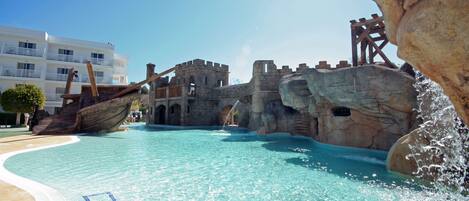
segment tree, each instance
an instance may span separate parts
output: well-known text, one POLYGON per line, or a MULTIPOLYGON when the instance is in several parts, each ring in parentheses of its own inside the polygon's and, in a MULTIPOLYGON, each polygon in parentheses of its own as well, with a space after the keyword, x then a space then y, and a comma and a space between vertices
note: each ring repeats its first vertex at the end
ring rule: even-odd
MULTIPOLYGON (((45 97, 41 89, 34 85, 21 85, 14 88, 9 89, 4 92, 1 97, 0 102, 4 110, 9 112, 13 112, 17 113, 16 125, 20 125, 20 119, 21 113, 30 113, 34 111, 34 107, 37 106, 41 109, 45 103, 45 97)), ((25 123, 27 123, 27 119, 30 115, 25 115, 25 123)))

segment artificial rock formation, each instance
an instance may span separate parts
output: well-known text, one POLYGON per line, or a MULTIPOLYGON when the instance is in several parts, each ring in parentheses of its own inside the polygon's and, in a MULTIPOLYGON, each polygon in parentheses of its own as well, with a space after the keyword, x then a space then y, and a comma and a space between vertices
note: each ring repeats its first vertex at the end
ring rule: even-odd
POLYGON ((382 11, 385 19, 387 35, 390 41, 398 46, 398 56, 405 60, 431 79, 440 84, 444 91, 450 98, 458 113, 467 125, 469 122, 469 15, 469 1, 465 0, 375 0, 382 11))
POLYGON ((304 73, 297 73, 285 76, 280 83, 280 92, 283 104, 310 116, 314 129, 313 136, 316 140, 326 143, 357 147, 387 150, 401 137, 416 127, 415 119, 416 93, 413 87, 414 79, 406 73, 398 70, 376 65, 365 66, 332 70, 314 69, 304 73))

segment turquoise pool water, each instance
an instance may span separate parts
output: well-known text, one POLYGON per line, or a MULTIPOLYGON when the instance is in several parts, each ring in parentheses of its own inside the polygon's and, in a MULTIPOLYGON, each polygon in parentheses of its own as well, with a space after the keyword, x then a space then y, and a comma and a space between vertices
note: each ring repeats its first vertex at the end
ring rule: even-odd
POLYGON ((110 194, 117 200, 131 201, 150 200, 426 200, 435 200, 438 196, 442 199, 449 196, 435 193, 430 190, 422 190, 412 182, 386 172, 384 163, 386 154, 382 152, 345 148, 321 144, 306 138, 280 135, 259 136, 249 132, 237 131, 226 132, 214 130, 165 130, 149 129, 142 125, 131 126, 128 131, 112 133, 104 136, 80 136, 80 142, 74 144, 17 155, 7 160, 4 167, 21 176, 32 179, 56 189, 68 199, 74 201, 85 200, 83 196, 109 192, 111 193, 89 196, 90 200, 110 200, 110 194))

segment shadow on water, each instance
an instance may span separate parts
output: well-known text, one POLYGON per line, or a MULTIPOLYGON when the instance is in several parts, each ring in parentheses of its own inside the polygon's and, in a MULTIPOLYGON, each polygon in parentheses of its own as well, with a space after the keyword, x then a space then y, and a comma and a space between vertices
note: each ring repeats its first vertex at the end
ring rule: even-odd
POLYGON ((315 171, 321 171, 336 175, 340 177, 360 181, 366 183, 379 183, 380 185, 391 186, 395 185, 408 187, 417 190, 421 189, 419 185, 415 184, 400 176, 387 172, 385 165, 386 157, 387 152, 338 146, 319 143, 309 138, 297 136, 292 136, 288 134, 280 134, 258 135, 252 132, 251 135, 230 135, 223 139, 224 142, 248 142, 259 141, 263 142, 262 147, 271 151, 289 153, 299 153, 301 156, 284 159, 286 163, 303 167, 315 171))

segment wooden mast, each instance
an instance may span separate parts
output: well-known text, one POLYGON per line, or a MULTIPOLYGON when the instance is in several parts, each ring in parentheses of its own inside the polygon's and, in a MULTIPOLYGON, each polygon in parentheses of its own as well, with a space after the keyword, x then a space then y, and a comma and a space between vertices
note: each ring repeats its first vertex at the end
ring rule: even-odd
POLYGON ((119 97, 125 95, 130 92, 138 89, 143 85, 149 83, 158 79, 170 73, 176 69, 176 67, 172 67, 160 73, 161 74, 154 75, 136 84, 130 86, 118 93, 112 96, 111 99, 119 97))
MULTIPOLYGON (((71 86, 71 84, 75 75, 75 73, 74 68, 70 68, 72 69, 69 69, 68 74, 67 81, 65 89, 64 95, 66 95, 70 94, 71 86)), ((67 99, 65 98, 63 98, 62 108, 63 107, 66 105, 67 101, 67 99)))
POLYGON ((90 61, 87 61, 86 63, 88 74, 89 79, 90 81, 91 87, 91 91, 93 99, 96 103, 97 100, 98 95, 99 96, 97 87, 96 82, 92 65, 90 61))

